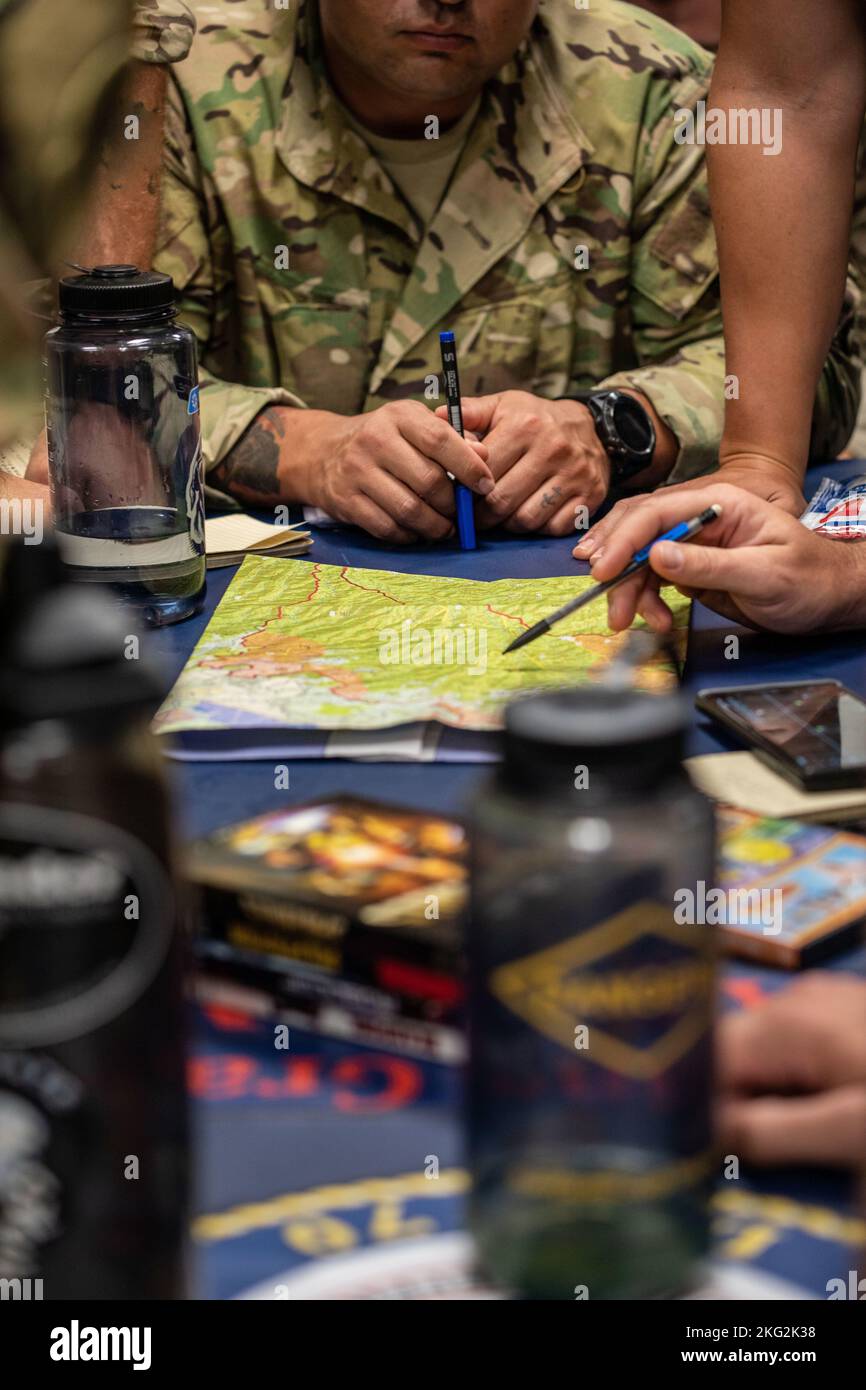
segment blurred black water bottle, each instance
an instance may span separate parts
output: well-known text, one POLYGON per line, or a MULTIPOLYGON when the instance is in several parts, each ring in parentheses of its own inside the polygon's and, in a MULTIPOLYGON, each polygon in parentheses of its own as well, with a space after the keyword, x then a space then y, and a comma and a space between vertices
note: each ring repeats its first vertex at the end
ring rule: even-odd
POLYGON ((147 726, 161 683, 139 654, 127 618, 102 592, 70 582, 52 546, 10 546, 0 557, 0 1279, 12 1281, 13 1297, 115 1299, 180 1297, 183 1293, 187 1150, 181 964, 177 901, 171 880, 166 793, 158 751, 147 726))
POLYGON ((712 807, 692 789, 680 766, 688 710, 682 697, 597 688, 542 694, 508 708, 503 763, 475 805, 469 954, 470 992, 469 1141, 473 1187, 469 1215, 483 1273, 525 1297, 548 1299, 646 1298, 672 1295, 688 1287, 708 1243, 708 1198, 713 1167, 710 1122, 714 939, 710 928, 687 920, 688 894, 713 881, 714 827, 712 807))
POLYGON ((171 277, 122 265, 106 265, 59 281, 60 323, 45 338, 46 416, 50 476, 58 540, 64 560, 77 580, 110 585, 118 596, 137 608, 147 623, 156 626, 180 621, 201 609, 205 586, 204 516, 196 342, 193 332, 177 322, 171 277))

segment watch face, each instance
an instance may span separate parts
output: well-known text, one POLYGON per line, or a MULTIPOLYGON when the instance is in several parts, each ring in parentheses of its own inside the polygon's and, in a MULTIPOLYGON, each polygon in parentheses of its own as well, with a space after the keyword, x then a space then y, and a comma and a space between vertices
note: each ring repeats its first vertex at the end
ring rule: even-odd
POLYGON ((614 418, 615 426, 619 437, 630 453, 640 455, 652 451, 654 442, 651 422, 640 404, 628 396, 620 396, 615 403, 614 418))

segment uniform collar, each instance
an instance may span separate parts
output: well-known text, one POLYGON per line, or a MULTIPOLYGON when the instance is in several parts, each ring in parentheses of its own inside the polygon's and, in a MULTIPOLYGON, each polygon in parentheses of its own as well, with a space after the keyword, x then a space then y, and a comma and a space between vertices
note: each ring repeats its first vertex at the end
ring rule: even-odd
POLYGON ((282 120, 277 142, 278 152, 291 175, 316 192, 331 195, 397 225, 410 241, 420 242, 423 230, 368 146, 346 121, 340 104, 330 84, 325 67, 316 0, 304 0, 298 15, 294 55, 283 104, 282 120))
POLYGON ((545 61, 541 28, 537 24, 530 38, 485 89, 481 110, 461 155, 444 198, 420 246, 414 267, 384 338, 380 360, 369 387, 374 392, 393 368, 436 324, 442 322, 474 285, 524 236, 537 212, 591 158, 592 146, 563 103, 545 61))

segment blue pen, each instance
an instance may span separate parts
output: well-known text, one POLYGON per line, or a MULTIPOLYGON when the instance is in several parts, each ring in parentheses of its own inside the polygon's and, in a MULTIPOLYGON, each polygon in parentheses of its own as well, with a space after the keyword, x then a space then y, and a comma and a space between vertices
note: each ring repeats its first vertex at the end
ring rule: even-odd
MULTIPOLYGON (((464 438, 464 433, 455 338, 453 331, 440 332, 440 346, 443 370, 446 400, 449 421, 453 428, 464 438)), ((474 500, 471 490, 459 483, 455 483, 455 493, 458 534, 461 548, 467 550, 476 549, 476 540, 473 508, 474 500)))
POLYGON ((632 559, 623 571, 613 579, 597 584, 563 606, 522 633, 505 648, 503 654, 516 650, 544 634, 557 622, 621 584, 638 571, 648 566, 650 550, 661 540, 688 541, 721 515, 722 507, 716 504, 690 520, 678 524, 635 553, 632 559))

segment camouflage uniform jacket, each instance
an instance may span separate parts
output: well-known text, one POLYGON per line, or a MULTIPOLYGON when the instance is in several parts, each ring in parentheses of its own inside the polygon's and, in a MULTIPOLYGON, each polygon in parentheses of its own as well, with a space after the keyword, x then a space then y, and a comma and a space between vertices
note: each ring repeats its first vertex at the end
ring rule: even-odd
POLYGON ((132 28, 133 32, 130 57, 143 62, 172 64, 182 61, 188 55, 195 33, 195 21, 186 0, 135 0, 132 28))
MULTIPOLYGON (((484 90, 481 107, 438 211, 422 228, 364 141, 346 122, 324 70, 315 0, 284 10, 265 0, 195 2, 199 32, 191 60, 173 75, 156 268, 171 273, 180 289, 181 314, 201 342, 203 447, 209 466, 226 456, 264 405, 280 403, 352 414, 408 397, 434 404, 441 328, 457 333, 462 389, 468 396, 517 387, 551 399, 594 385, 630 385, 646 394, 682 446, 672 478, 690 477, 714 466, 724 410, 724 365, 716 254, 701 147, 676 144, 674 112, 706 97, 711 59, 681 32, 616 0, 595 0, 590 11, 543 0, 528 39, 484 90)), ((829 360, 818 404, 831 436, 846 411, 853 426, 856 371, 842 345, 829 360)))

